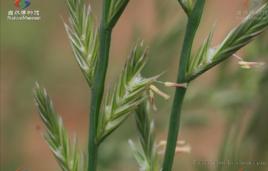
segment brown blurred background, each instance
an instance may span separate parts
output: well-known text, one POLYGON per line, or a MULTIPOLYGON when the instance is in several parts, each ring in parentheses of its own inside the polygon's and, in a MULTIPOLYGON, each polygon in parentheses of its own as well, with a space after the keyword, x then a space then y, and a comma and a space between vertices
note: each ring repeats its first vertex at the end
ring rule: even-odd
MULTIPOLYGON (((15 9, 12 0, 1 1, 1 117, 1 171, 52 171, 60 170, 42 137, 43 128, 34 105, 32 89, 36 80, 47 89, 55 104, 57 110, 62 116, 70 134, 78 136, 81 149, 86 150, 88 122, 88 112, 90 92, 74 58, 63 26, 63 20, 67 20, 65 1, 39 1, 33 0, 30 9, 40 10, 41 21, 10 21, 6 19, 8 10, 15 9)), ((207 73, 197 80, 193 82, 187 96, 183 114, 183 125, 180 140, 186 140, 192 147, 192 152, 188 154, 176 154, 174 171, 182 170, 193 171, 201 169, 193 164, 193 160, 209 160, 216 161, 224 144, 229 147, 231 151, 238 151, 238 159, 265 161, 266 165, 253 171, 267 171, 267 131, 268 112, 267 107, 268 90, 267 75, 266 67, 249 70, 240 69, 235 58, 231 59, 220 66, 207 73), (227 138, 229 143, 224 143, 227 138)), ((176 0, 131 0, 124 14, 117 25, 113 33, 110 62, 106 89, 110 88, 119 74, 128 53, 137 40, 143 39, 150 48, 150 60, 144 72, 148 76, 166 71, 161 80, 167 81, 174 81, 176 77, 178 58, 186 22, 184 14, 176 0)), ((214 27, 214 36, 213 45, 217 45, 236 24, 240 22, 249 7, 244 0, 208 0, 200 29, 195 44, 195 51, 214 27)), ((128 139, 137 139, 136 128, 131 116, 125 124, 116 131, 100 149, 100 171, 112 171, 138 170, 127 143, 128 139)), ((249 60, 267 61, 267 43, 268 37, 265 33, 253 43, 237 54, 249 60)), ((158 141, 166 138, 169 113, 171 101, 166 102, 160 98, 156 100, 159 109, 154 115, 156 126, 156 135, 158 141)), ((96 0, 90 1, 97 18, 100 18, 100 2, 96 0)), ((173 94, 173 90, 159 87, 169 94, 173 94)))

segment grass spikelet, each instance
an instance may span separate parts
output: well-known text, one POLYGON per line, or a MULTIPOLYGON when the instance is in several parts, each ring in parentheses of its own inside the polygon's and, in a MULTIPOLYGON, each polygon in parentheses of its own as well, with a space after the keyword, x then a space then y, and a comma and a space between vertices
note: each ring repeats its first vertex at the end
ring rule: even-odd
POLYGON ((222 61, 230 57, 234 54, 240 49, 248 44, 256 37, 266 30, 268 25, 268 3, 266 3, 256 11, 252 12, 243 20, 241 24, 231 31, 220 45, 216 48, 208 48, 210 41, 211 37, 206 41, 200 49, 197 55, 193 58, 192 58, 190 63, 188 67, 188 75, 186 81, 190 81, 194 79, 208 70, 218 64, 222 61))
POLYGON ((76 140, 71 142, 68 137, 66 129, 64 127, 62 119, 56 112, 54 109, 52 102, 47 94, 46 90, 41 88, 37 83, 34 93, 36 103, 39 110, 40 116, 46 128, 46 132, 44 136, 48 144, 50 149, 54 155, 57 160, 59 165, 63 171, 81 171, 86 170, 86 168, 83 157, 78 151, 77 146, 76 140))
POLYGON ((95 24, 94 20, 90 6, 86 7, 86 6, 83 0, 67 0, 68 9, 70 18, 69 19, 69 25, 65 24, 66 31, 68 35, 75 57, 90 87, 92 85, 92 81, 98 56, 99 42, 98 30, 95 24))
POLYGON ((98 141, 102 140, 121 124, 128 116, 132 112, 134 112, 138 105, 142 103, 145 99, 145 95, 147 90, 148 90, 150 85, 155 81, 155 77, 150 78, 146 78, 142 77, 141 72, 144 67, 146 63, 146 55, 147 51, 144 49, 142 44, 135 47, 132 51, 128 60, 127 61, 116 86, 109 94, 108 98, 106 100, 105 107, 102 114, 100 115, 98 127, 98 141))
POLYGON ((148 102, 144 102, 138 106, 135 117, 136 119, 136 123, 139 135, 139 143, 135 144, 130 139, 129 142, 130 146, 134 154, 134 156, 139 165, 140 171, 159 171, 159 167, 156 143, 155 144, 154 129, 154 124, 149 115, 149 106, 148 102))

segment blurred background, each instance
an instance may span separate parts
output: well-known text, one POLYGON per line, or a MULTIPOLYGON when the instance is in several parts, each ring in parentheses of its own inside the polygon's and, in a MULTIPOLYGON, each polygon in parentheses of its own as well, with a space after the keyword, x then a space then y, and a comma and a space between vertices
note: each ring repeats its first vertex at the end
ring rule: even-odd
MULTIPOLYGON (((40 11, 41 21, 7 21, 8 10, 15 10, 12 0, 1 1, 1 95, 1 153, 1 171, 53 171, 60 170, 42 137, 44 129, 34 104, 32 91, 36 80, 47 89, 54 102, 56 108, 63 118, 70 135, 77 135, 81 149, 86 150, 88 123, 88 112, 90 92, 74 58, 63 26, 63 20, 67 20, 67 13, 65 1, 42 1, 32 0, 29 8, 40 11)), ((174 170, 201 171, 268 171, 267 153, 268 149, 268 101, 268 66, 246 70, 239 67, 236 59, 230 59, 193 82, 190 86, 183 111, 182 127, 179 139, 184 140, 192 146, 191 154, 176 154, 174 170), (262 162, 262 165, 251 164, 237 165, 226 168, 212 164, 198 165, 198 161, 227 161, 255 161, 262 162)), ((131 47, 139 40, 143 39, 150 49, 150 58, 144 74, 149 76, 165 72, 160 80, 167 81, 175 81, 180 51, 186 22, 186 18, 176 0, 165 1, 161 0, 131 0, 125 12, 116 27, 113 33, 110 62, 107 80, 106 90, 112 87, 122 68, 131 47)), ((195 52, 210 31, 214 29, 213 45, 220 43, 229 31, 240 22, 250 9, 254 8, 257 1, 251 2, 244 0, 208 0, 205 12, 194 46, 195 52)), ((131 139, 137 140, 137 136, 134 119, 131 117, 101 146, 100 155, 99 171, 113 171, 138 170, 127 141, 131 139)), ((268 48, 267 49, 268 33, 265 33, 252 43, 237 54, 249 61, 260 61, 267 62, 268 48)), ((171 102, 158 98, 157 103, 158 111, 153 114, 155 120, 157 141, 164 140, 167 134, 167 128, 171 102)), ((98 20, 99 18, 101 1, 97 0, 91 0, 92 8, 98 20)), ((159 88, 173 96, 173 90, 163 87, 159 88)))

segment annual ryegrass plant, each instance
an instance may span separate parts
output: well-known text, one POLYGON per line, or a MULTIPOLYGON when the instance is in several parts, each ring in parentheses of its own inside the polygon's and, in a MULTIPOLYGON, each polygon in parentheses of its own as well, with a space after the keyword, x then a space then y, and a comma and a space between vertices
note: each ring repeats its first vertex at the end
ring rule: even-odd
MULTIPOLYGON (((212 31, 203 44, 195 55, 192 51, 193 44, 204 12, 205 4, 206 0, 178 0, 188 19, 183 45, 180 57, 177 79, 176 83, 162 82, 158 80, 158 75, 146 78, 141 74, 146 64, 147 54, 147 50, 142 43, 138 43, 132 50, 120 75, 114 88, 110 89, 105 99, 103 97, 104 95, 105 81, 109 59, 112 31, 128 4, 130 0, 103 0, 102 5, 102 15, 99 23, 97 22, 89 5, 84 0, 66 0, 69 16, 69 20, 64 24, 76 60, 80 68, 91 91, 90 117, 88 143, 88 149, 87 153, 83 153, 78 150, 76 140, 69 137, 65 128, 62 120, 55 110, 51 101, 45 89, 43 89, 37 84, 34 92, 37 105, 42 120, 46 128, 45 138, 51 150, 63 171, 97 171, 98 152, 99 146, 105 143, 106 138, 124 122, 130 114, 135 115, 139 141, 136 143, 130 139, 129 143, 134 155, 139 165, 140 171, 171 171, 178 143, 177 139, 179 132, 181 117, 181 112, 184 99, 189 84, 198 77, 223 61, 235 55, 238 50, 245 46, 267 29, 268 23, 268 2, 264 3, 258 10, 253 11, 236 27, 231 31, 219 45, 215 47, 211 47, 211 41, 213 37, 212 31), (151 113, 153 113, 154 105, 154 93, 158 94, 168 99, 168 96, 162 92, 153 84, 164 83, 165 86, 172 87, 176 89, 171 110, 168 135, 165 148, 165 152, 162 166, 161 166, 157 143, 154 137, 154 124, 151 113)), ((244 66, 247 62, 243 61, 244 66)))

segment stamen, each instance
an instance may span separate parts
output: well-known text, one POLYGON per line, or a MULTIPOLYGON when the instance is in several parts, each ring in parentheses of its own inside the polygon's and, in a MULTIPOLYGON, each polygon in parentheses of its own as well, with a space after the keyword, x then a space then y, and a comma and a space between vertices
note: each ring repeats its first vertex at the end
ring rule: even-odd
POLYGON ((241 67, 242 68, 246 69, 250 69, 254 67, 259 67, 265 65, 265 63, 263 62, 252 62, 240 61, 239 64, 241 67))
POLYGON ((167 94, 158 89, 156 86, 152 85, 150 85, 150 89, 157 94, 167 100, 171 97, 167 94))
POLYGON ((239 64, 241 68, 246 69, 250 69, 254 67, 259 67, 265 65, 265 63, 263 62, 252 62, 244 61, 243 58, 235 54, 233 54, 234 57, 239 60, 238 64, 239 64))
POLYGON ((185 145, 181 147, 176 147, 176 153, 191 153, 191 146, 189 145, 185 145))
POLYGON ((238 54, 233 54, 234 57, 240 61, 243 61, 243 58, 237 55, 238 54))
POLYGON ((186 145, 186 141, 184 140, 179 140, 178 142, 177 140, 177 145, 186 145))
POLYGON ((164 82, 164 85, 167 87, 172 87, 183 88, 187 88, 188 84, 186 83, 178 83, 168 82, 164 82))
MULTIPOLYGON (((187 142, 183 140, 179 140, 178 142, 177 140, 176 153, 190 153, 191 151, 191 147, 190 145, 186 143, 187 142)), ((160 154, 164 154, 166 148, 167 142, 163 140, 159 142, 156 147, 157 147, 159 155, 160 154)))
POLYGON ((150 105, 151 105, 153 110, 156 111, 157 111, 157 106, 156 106, 154 94, 152 90, 149 90, 149 97, 150 105))

